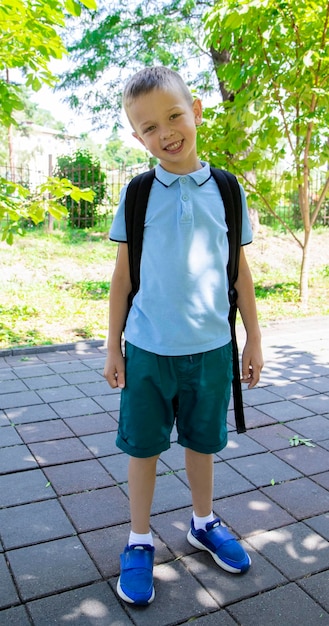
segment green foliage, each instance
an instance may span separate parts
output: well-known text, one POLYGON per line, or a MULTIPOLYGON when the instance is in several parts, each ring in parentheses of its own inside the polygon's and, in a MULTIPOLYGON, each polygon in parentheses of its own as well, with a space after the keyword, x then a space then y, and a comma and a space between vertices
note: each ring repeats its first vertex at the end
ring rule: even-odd
MULTIPOLYGON (((10 127, 17 124, 16 113, 24 109, 24 88, 10 82, 10 69, 21 70, 25 87, 38 91, 43 84, 53 86, 57 80, 49 66, 51 59, 61 59, 66 52, 61 36, 61 32, 66 22, 67 13, 78 15, 82 5, 89 9, 96 9, 95 0, 82 0, 78 2, 74 0, 37 0, 2 0, 0 7, 0 72, 6 76, 0 78, 0 126, 10 127)), ((36 224, 43 220, 47 209, 55 218, 63 214, 64 208, 51 198, 50 193, 57 198, 72 194, 76 199, 82 197, 80 191, 68 181, 50 180, 40 186, 33 194, 22 186, 0 178, 0 222, 4 225, 2 239, 12 245, 15 233, 23 234, 20 224, 21 220, 30 219, 36 224)))
POLYGON ((101 169, 100 162, 98 158, 86 150, 77 150, 73 155, 69 155, 58 157, 55 171, 55 175, 69 180, 80 190, 92 188, 94 194, 91 202, 73 194, 65 199, 65 206, 67 210, 68 220, 69 226, 76 228, 89 228, 97 223, 98 209, 105 197, 106 193, 106 174, 101 169))
POLYGON ((141 163, 145 163, 148 159, 147 153, 141 149, 128 147, 119 137, 117 131, 114 131, 107 142, 105 148, 105 153, 104 157, 107 164, 112 168, 127 167, 141 163))

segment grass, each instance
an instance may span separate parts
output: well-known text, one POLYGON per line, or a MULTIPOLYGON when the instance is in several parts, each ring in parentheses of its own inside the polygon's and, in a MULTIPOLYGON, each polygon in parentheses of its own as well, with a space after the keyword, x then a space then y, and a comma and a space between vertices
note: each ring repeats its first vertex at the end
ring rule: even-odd
MULTIPOLYGON (((0 285, 1 293, 0 316, 0 349, 73 342, 85 339, 105 339, 107 330, 109 286, 116 256, 116 245, 108 241, 107 233, 79 231, 55 231, 50 235, 36 229, 17 239, 12 247, 4 243, 0 244, 0 285)), ((301 308, 299 301, 299 274, 301 258, 298 247, 289 236, 262 226, 255 238, 254 244, 246 249, 248 260, 253 274, 260 322, 265 324, 273 320, 303 316, 329 315, 328 289, 329 283, 329 228, 315 230, 311 257, 309 305, 306 311, 301 308)))

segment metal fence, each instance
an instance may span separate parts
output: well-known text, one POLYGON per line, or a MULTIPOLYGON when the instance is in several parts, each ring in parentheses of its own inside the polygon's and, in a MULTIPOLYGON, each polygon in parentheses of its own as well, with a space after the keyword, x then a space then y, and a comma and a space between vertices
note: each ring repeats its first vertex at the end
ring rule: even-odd
MULTIPOLYGON (((67 224, 74 227, 83 228, 95 227, 106 228, 110 223, 116 210, 119 201, 120 191, 123 185, 127 184, 132 177, 148 169, 148 162, 134 166, 111 169, 105 166, 96 172, 90 171, 86 172, 84 168, 77 168, 67 173, 67 177, 80 187, 92 187, 95 192, 95 198, 93 204, 85 201, 73 202, 69 197, 65 201, 68 211, 67 224)), ((292 184, 286 183, 283 188, 279 172, 273 172, 272 177, 282 189, 276 211, 280 218, 294 228, 303 227, 298 203, 298 195, 292 184)), ((13 169, 6 165, 0 165, 0 176, 9 180, 14 180, 33 192, 46 178, 44 172, 32 170, 28 167, 23 166, 13 169)), ((326 178, 326 171, 317 171, 310 182, 309 196, 312 208, 314 208, 326 178)), ((323 204, 316 223, 329 226, 329 196, 323 204)), ((261 209, 261 207, 256 207, 259 211, 259 217, 260 223, 275 226, 279 223, 277 218, 261 209)))

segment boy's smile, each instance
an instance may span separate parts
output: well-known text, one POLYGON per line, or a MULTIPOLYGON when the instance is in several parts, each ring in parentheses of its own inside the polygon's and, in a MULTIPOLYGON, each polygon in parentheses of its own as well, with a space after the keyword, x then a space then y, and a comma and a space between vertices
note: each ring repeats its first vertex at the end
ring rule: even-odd
POLYGON ((196 151, 196 126, 200 124, 202 119, 202 108, 200 100, 196 100, 192 103, 188 102, 184 94, 177 90, 165 90, 155 89, 148 93, 139 96, 130 104, 128 113, 130 121, 135 131, 133 135, 150 151, 152 155, 158 158, 163 168, 173 173, 184 174, 195 171, 201 167, 196 151))

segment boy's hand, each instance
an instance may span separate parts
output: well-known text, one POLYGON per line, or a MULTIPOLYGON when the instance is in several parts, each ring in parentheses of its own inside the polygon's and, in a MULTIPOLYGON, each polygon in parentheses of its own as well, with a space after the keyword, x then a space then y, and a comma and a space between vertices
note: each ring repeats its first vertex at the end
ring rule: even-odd
POLYGON ((247 341, 242 355, 242 375, 241 382, 248 383, 248 390, 256 386, 260 379, 260 374, 264 364, 263 359, 261 347, 259 342, 255 342, 247 341))
POLYGON ((104 368, 103 375, 106 379, 112 388, 121 388, 121 389, 125 387, 125 363, 124 358, 121 351, 115 352, 110 351, 107 356, 104 368))

